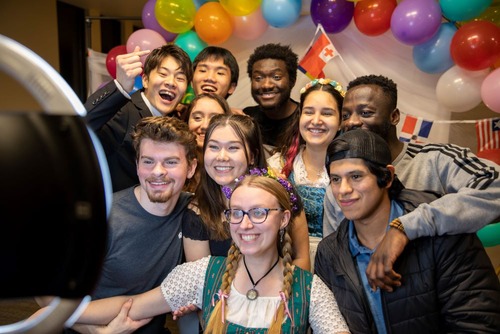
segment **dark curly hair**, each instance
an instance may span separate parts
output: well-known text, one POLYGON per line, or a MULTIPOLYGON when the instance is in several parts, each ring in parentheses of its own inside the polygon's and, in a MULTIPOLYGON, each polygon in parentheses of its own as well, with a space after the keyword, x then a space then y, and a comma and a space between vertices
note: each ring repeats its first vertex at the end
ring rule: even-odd
POLYGON ((297 76, 298 62, 298 55, 293 51, 289 45, 282 45, 278 43, 269 43, 260 46, 256 48, 249 58, 247 64, 247 72, 250 78, 252 77, 252 72, 254 63, 260 60, 267 59, 276 59, 281 60, 285 62, 288 74, 292 88, 295 84, 297 76))
POLYGON ((374 85, 379 86, 387 97, 389 102, 389 106, 391 110, 396 109, 398 96, 396 83, 390 79, 384 76, 380 75, 373 75, 369 75, 361 76, 348 83, 347 90, 349 90, 354 87, 362 85, 374 85))

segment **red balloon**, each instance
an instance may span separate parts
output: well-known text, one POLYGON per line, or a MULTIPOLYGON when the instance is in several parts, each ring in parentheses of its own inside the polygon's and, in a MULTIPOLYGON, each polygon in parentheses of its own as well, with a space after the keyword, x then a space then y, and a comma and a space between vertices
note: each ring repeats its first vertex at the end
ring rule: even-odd
POLYGON ((127 53, 126 45, 120 45, 112 48, 108 53, 106 57, 106 67, 109 73, 113 79, 116 79, 116 56, 127 53))
POLYGON ((452 38, 450 46, 450 53, 452 58, 456 65, 470 71, 475 71, 485 69, 494 65, 500 59, 500 28, 493 23, 488 21, 472 21, 461 26, 452 38))
POLYGON ((391 17, 397 5, 397 0, 364 0, 356 3, 353 16, 355 24, 359 31, 364 34, 370 36, 377 36, 382 34, 389 30, 391 23, 391 17))

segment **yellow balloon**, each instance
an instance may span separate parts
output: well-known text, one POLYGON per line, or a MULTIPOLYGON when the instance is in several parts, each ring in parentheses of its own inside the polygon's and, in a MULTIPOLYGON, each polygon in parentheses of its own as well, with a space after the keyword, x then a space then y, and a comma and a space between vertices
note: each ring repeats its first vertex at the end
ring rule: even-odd
POLYGON ((260 5, 262 0, 220 0, 220 4, 221 4, 225 11, 234 16, 244 16, 249 14, 255 11, 260 5))
POLYGON ((157 0, 155 6, 155 17, 159 24, 166 30, 170 32, 179 34, 190 30, 194 24, 194 19, 196 12, 196 8, 193 0, 157 0))

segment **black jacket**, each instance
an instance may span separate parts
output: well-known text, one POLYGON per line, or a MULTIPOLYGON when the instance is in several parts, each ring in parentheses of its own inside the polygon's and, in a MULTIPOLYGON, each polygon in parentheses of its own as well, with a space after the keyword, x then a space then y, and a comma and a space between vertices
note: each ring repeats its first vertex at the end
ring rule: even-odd
MULTIPOLYGON (((476 234, 461 234, 452 236, 425 237, 410 241, 394 265, 394 270, 402 275, 402 286, 390 293, 382 291, 382 304, 388 333, 416 334, 431 333, 462 333, 466 332, 483 333, 500 333, 500 284, 492 266, 491 262, 476 234)), ((315 273, 332 289, 340 309, 352 333, 377 333, 375 325, 355 262, 350 252, 348 241, 348 221, 344 220, 336 231, 323 239, 318 246, 315 262, 315 273)), ((406 213, 421 202, 428 202, 420 196, 421 192, 403 190, 400 197, 406 213)))

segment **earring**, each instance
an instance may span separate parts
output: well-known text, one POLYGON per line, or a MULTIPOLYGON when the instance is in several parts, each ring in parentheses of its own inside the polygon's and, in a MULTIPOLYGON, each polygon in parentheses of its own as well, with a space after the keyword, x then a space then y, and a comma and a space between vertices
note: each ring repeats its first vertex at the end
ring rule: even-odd
POLYGON ((279 233, 280 237, 280 243, 284 242, 283 241, 284 234, 285 230, 284 229, 280 229, 279 233))

